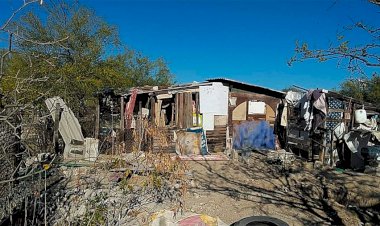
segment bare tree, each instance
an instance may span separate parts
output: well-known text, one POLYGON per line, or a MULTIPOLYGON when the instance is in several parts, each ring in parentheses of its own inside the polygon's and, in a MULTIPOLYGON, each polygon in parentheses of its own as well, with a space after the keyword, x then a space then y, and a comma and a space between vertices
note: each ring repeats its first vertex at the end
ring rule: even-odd
MULTIPOLYGON (((52 149, 45 145, 49 142, 46 136, 46 117, 41 117, 43 113, 35 108, 35 104, 48 94, 45 92, 38 93, 34 99, 29 101, 25 101, 25 95, 30 86, 36 83, 43 84, 44 79, 35 77, 30 72, 30 76, 22 77, 19 75, 24 71, 32 71, 34 65, 30 63, 27 67, 21 68, 16 71, 7 70, 7 66, 10 60, 17 55, 26 59, 30 62, 38 56, 19 51, 15 44, 21 40, 27 42, 43 46, 57 44, 64 40, 36 40, 25 37, 16 30, 12 29, 13 20, 28 7, 33 4, 42 4, 43 0, 25 0, 20 2, 21 6, 11 13, 11 14, 0 27, 0 35, 7 36, 8 40, 4 41, 7 48, 0 51, 0 141, 0 169, 2 173, 0 177, 0 223, 8 219, 10 224, 19 224, 16 222, 12 222, 12 216, 15 210, 19 209, 22 204, 25 203, 25 213, 29 212, 27 207, 34 202, 33 201, 28 202, 28 198, 44 190, 43 185, 43 172, 47 173, 38 165, 30 161, 32 156, 42 152, 48 152, 52 149), (3 92, 2 88, 9 79, 14 80, 12 92, 3 92)), ((24 224, 28 224, 25 218, 24 224)), ((35 198, 34 203, 38 203, 35 198)), ((46 185, 46 176, 45 178, 45 187, 46 185)))
MULTIPOLYGON (((296 43, 295 54, 288 62, 289 66, 296 62, 300 62, 312 59, 322 62, 330 60, 337 60, 338 65, 345 67, 351 72, 356 75, 362 76, 366 76, 368 69, 375 69, 380 67, 380 28, 371 26, 363 22, 356 22, 354 25, 346 27, 337 36, 336 44, 330 44, 329 48, 321 49, 310 49, 307 43, 296 43), (349 32, 360 35, 364 34, 368 42, 363 44, 358 44, 356 45, 347 40, 343 34, 345 32, 349 32)), ((380 5, 380 0, 370 0, 370 2, 376 5, 380 5)))

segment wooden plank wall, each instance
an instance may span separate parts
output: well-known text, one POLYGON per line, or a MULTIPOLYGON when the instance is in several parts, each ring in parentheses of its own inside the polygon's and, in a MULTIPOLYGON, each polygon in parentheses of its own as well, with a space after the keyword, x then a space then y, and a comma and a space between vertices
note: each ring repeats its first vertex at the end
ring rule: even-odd
POLYGON ((165 152, 173 152, 175 149, 175 144, 173 141, 173 134, 176 129, 184 129, 193 127, 193 121, 192 92, 182 92, 178 93, 174 96, 174 103, 172 103, 174 107, 174 113, 173 117, 175 121, 174 123, 175 127, 173 128, 168 128, 162 127, 163 131, 167 135, 168 139, 168 147, 160 147, 157 145, 159 142, 158 138, 154 137, 153 140, 153 151, 157 152, 161 150, 165 152))
POLYGON ((190 92, 183 92, 181 93, 177 93, 175 98, 176 106, 175 105, 176 114, 175 112, 176 118, 176 124, 179 129, 189 128, 193 126, 192 97, 192 93, 190 92))
POLYGON ((226 138, 227 126, 215 126, 214 130, 212 131, 206 131, 207 142, 208 144, 209 152, 221 152, 225 150, 226 144, 226 138))
POLYGON ((179 93, 177 94, 178 96, 178 119, 177 124, 179 128, 184 128, 183 121, 183 104, 184 106, 183 99, 183 93, 179 93))
MULTIPOLYGON (((184 129, 193 127, 193 92, 184 92, 175 94, 174 99, 175 97, 174 103, 175 101, 174 107, 175 111, 174 114, 175 124, 176 128, 166 128, 166 131, 169 136, 172 136, 173 130, 180 129, 184 129)), ((225 125, 223 126, 215 126, 215 129, 212 131, 207 131, 206 134, 208 146, 210 152, 221 152, 225 150, 226 144, 226 138, 227 126, 225 125)), ((164 149, 163 151, 174 151, 174 142, 169 142, 169 147, 164 149)), ((160 148, 154 145, 154 151, 159 151, 162 147, 160 148)), ((196 111, 199 111, 199 103, 196 103, 196 111)), ((195 96, 195 101, 199 100, 199 96, 198 98, 196 93, 195 96)), ((172 137, 169 137, 169 141, 172 141, 172 137)), ((154 141, 152 142, 156 143, 159 141, 154 141)))

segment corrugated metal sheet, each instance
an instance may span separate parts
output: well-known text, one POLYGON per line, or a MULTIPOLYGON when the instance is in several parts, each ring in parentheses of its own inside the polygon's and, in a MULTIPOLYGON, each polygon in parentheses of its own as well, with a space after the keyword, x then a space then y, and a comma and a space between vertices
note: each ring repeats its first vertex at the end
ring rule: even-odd
POLYGON ((59 131, 63 139, 66 144, 70 144, 73 140, 78 141, 84 143, 84 137, 81 130, 81 127, 78 120, 72 111, 60 97, 53 97, 45 100, 45 102, 51 114, 53 120, 55 120, 55 114, 59 113, 55 109, 57 102, 61 106, 59 107, 63 109, 60 122, 59 123, 59 131))

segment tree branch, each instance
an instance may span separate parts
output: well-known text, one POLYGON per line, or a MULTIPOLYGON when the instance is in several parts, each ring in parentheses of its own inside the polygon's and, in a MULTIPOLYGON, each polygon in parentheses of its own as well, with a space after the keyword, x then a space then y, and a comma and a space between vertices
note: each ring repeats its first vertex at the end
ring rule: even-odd
POLYGON ((0 30, 6 31, 5 30, 5 29, 16 15, 18 13, 24 8, 29 5, 33 3, 39 2, 41 0, 32 0, 30 1, 24 1, 23 5, 13 12, 12 14, 0 28, 0 30))
POLYGON ((67 40, 70 37, 68 36, 67 36, 63 38, 56 40, 49 41, 47 42, 43 42, 31 39, 26 38, 15 33, 12 34, 16 36, 20 39, 24 41, 32 43, 38 45, 51 45, 56 44, 63 41, 67 40))

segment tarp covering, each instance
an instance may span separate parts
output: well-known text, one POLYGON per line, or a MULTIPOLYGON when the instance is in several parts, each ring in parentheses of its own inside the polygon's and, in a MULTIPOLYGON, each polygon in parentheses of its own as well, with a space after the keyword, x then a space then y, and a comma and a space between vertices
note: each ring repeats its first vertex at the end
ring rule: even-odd
POLYGON ((247 121, 234 126, 233 148, 238 150, 257 149, 275 149, 275 137, 273 129, 267 121, 247 121))

